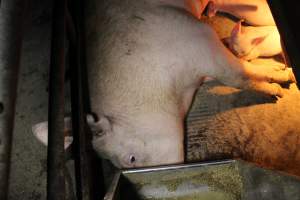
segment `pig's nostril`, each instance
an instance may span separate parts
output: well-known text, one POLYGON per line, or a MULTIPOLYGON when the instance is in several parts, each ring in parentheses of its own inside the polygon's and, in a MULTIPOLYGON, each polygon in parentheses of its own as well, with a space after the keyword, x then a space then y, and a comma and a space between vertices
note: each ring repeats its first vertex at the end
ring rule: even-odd
POLYGON ((132 154, 130 157, 130 162, 133 163, 137 160, 135 158, 132 154))
POLYGON ((2 102, 0 102, 0 114, 3 113, 4 109, 4 106, 2 102))

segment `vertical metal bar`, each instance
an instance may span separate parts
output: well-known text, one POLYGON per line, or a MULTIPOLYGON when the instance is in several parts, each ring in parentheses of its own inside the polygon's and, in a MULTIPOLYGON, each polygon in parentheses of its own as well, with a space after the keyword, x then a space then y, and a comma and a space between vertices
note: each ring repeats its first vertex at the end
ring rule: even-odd
POLYGON ((18 77, 22 39, 22 36, 24 4, 24 0, 6 0, 2 2, 0 10, 0 200, 6 200, 8 195, 8 190, 10 162, 12 139, 14 120, 16 98, 18 77))
MULTIPOLYGON (((77 200, 88 200, 92 199, 91 190, 91 180, 90 163, 88 157, 87 141, 85 125, 86 124, 85 117, 83 97, 82 78, 82 71, 81 32, 80 22, 82 15, 80 6, 80 2, 76 0, 72 2, 71 9, 73 12, 73 26, 68 26, 73 28, 73 33, 74 31, 76 36, 75 38, 71 36, 75 41, 71 40, 70 49, 70 55, 71 77, 71 95, 72 117, 72 127, 74 140, 73 142, 75 165, 76 180, 76 184, 77 200)), ((67 21, 71 23, 71 19, 67 21)))
POLYGON ((106 200, 119 200, 120 198, 120 190, 119 192, 121 185, 121 178, 122 172, 120 171, 118 171, 114 176, 110 186, 107 191, 106 194, 103 199, 106 200))
POLYGON ((75 38, 75 41, 71 41, 70 52, 71 79, 72 123, 73 127, 72 127, 74 139, 74 151, 75 162, 76 180, 77 196, 78 200, 102 199, 104 196, 104 186, 102 168, 99 161, 95 158, 95 154, 91 147, 91 136, 88 131, 86 125, 86 113, 90 112, 88 98, 88 92, 86 72, 85 51, 84 12, 84 7, 83 0, 74 0, 70 6, 70 11, 72 11, 73 21, 73 25, 69 26, 77 34, 71 34, 71 40, 75 38), (76 38, 72 36, 76 35, 76 38))
POLYGON ((299 9, 300 3, 299 1, 274 0, 268 0, 268 2, 278 29, 280 33, 281 38, 283 42, 283 52, 284 50, 286 60, 289 66, 293 67, 294 72, 298 81, 297 84, 299 88, 300 86, 300 35, 299 24, 298 20, 300 17, 299 9))
MULTIPOLYGON (((103 163, 102 159, 100 158, 92 148, 91 142, 92 138, 91 132, 86 130, 86 136, 89 142, 87 145, 88 149, 89 167, 91 177, 90 179, 91 183, 90 188, 91 186, 91 191, 92 199, 101 199, 105 196, 105 192, 107 188, 105 188, 104 176, 103 163)), ((81 12, 79 20, 79 24, 81 47, 81 65, 82 87, 83 89, 82 94, 84 101, 84 106, 85 113, 92 113, 90 101, 90 95, 88 83, 88 79, 86 61, 86 48, 90 48, 86 44, 86 35, 85 28, 87 27, 85 23, 86 21, 86 5, 87 1, 81 0, 77 0, 78 4, 79 11, 81 12)))
POLYGON ((65 165, 64 148, 64 84, 65 58, 66 24, 65 16, 66 10, 66 0, 54 0, 53 12, 52 31, 51 52, 50 71, 49 94, 49 108, 48 112, 49 128, 48 142, 47 169, 48 170, 47 177, 47 200, 65 200, 65 186, 64 169, 65 165))

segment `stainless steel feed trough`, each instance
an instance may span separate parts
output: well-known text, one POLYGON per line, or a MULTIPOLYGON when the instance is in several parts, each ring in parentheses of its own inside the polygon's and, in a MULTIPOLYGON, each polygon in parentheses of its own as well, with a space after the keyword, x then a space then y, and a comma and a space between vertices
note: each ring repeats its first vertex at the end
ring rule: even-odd
POLYGON ((194 199, 212 200, 295 200, 300 198, 300 179, 257 167, 251 164, 241 161, 227 160, 225 161, 209 162, 203 163, 161 167, 121 171, 116 174, 108 191, 104 199, 107 200, 146 200, 150 199, 169 200, 173 199, 180 200, 196 200, 194 199))

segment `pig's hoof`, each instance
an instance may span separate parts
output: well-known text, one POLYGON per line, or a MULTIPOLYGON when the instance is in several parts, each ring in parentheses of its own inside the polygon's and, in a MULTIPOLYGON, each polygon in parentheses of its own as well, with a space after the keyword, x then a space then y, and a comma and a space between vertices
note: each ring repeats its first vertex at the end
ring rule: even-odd
POLYGON ((278 65, 278 67, 272 67, 272 70, 267 73, 266 78, 265 80, 270 83, 288 83, 295 82, 296 80, 294 75, 291 69, 289 68, 283 69, 285 70, 280 70, 278 65))
POLYGON ((291 82, 296 83, 297 81, 294 74, 292 70, 292 68, 288 68, 285 70, 288 70, 290 79, 291 82))
POLYGON ((277 86, 277 91, 275 95, 276 96, 281 98, 285 95, 284 94, 283 90, 280 85, 276 84, 277 85, 276 88, 277 86))
POLYGON ((264 93, 269 95, 278 97, 282 98, 284 96, 284 92, 282 87, 279 84, 275 83, 267 83, 264 87, 263 89, 262 87, 262 92, 264 92, 264 93))
POLYGON ((264 82, 258 81, 260 82, 253 82, 250 84, 250 88, 253 90, 257 91, 264 94, 273 96, 282 97, 284 96, 284 92, 282 88, 279 84, 275 83, 270 83, 266 82, 262 81, 264 82))
POLYGON ((282 64, 274 66, 273 65, 273 69, 276 71, 281 71, 286 70, 286 65, 282 64))
POLYGON ((281 98, 284 96, 284 92, 282 87, 279 84, 275 83, 270 83, 269 86, 266 87, 263 91, 264 93, 274 96, 281 98))
POLYGON ((275 88, 274 89, 274 93, 272 92, 271 91, 271 95, 276 96, 282 98, 284 95, 283 89, 282 88, 279 84, 275 83, 271 83, 271 87, 275 88))

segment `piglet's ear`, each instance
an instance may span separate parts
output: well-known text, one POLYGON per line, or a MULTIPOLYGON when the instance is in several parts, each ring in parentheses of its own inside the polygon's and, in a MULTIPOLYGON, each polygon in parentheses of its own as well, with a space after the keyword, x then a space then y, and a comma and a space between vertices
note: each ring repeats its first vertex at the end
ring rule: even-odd
POLYGON ((233 38, 237 37, 243 33, 242 28, 242 22, 245 20, 239 20, 234 27, 231 32, 231 37, 233 38))
POLYGON ((261 36, 263 37, 258 37, 253 39, 251 42, 252 45, 256 46, 263 42, 266 38, 266 36, 261 36))
MULTIPOLYGON (((32 128, 33 135, 43 144, 46 146, 48 145, 48 122, 46 121, 47 122, 42 122, 35 125, 32 128)), ((71 135, 71 126, 72 128, 71 119, 68 117, 67 116, 64 120, 64 146, 65 150, 69 148, 73 141, 73 137, 71 135)))
POLYGON ((106 117, 105 116, 101 116, 99 117, 92 114, 88 114, 87 117, 87 122, 92 132, 93 136, 97 137, 101 137, 105 135, 110 132, 111 132, 111 124, 110 120, 106 117))

